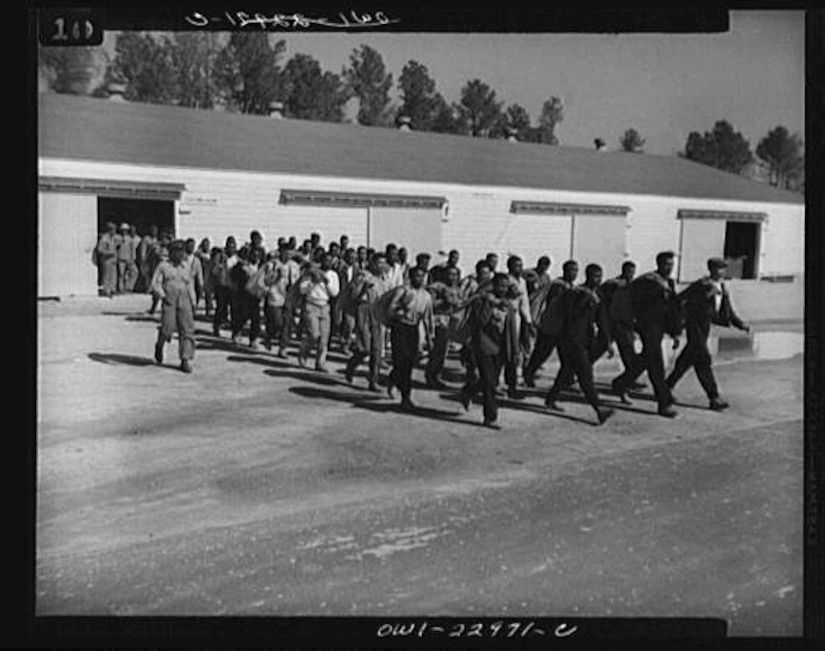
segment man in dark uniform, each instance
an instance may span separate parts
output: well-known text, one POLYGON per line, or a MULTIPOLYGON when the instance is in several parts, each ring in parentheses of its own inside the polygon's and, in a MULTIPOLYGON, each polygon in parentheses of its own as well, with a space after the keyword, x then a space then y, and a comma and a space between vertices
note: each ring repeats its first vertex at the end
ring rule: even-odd
POLYGON ((653 387, 658 406, 658 414, 665 417, 672 418, 678 414, 672 409, 673 399, 665 380, 664 362, 662 350, 662 342, 665 332, 673 337, 676 345, 681 326, 674 282, 670 276, 673 270, 675 254, 669 250, 656 255, 657 270, 642 275, 631 282, 628 289, 630 293, 629 297, 636 320, 636 329, 640 336, 643 348, 641 357, 612 382, 612 388, 623 402, 628 402, 626 393, 642 372, 646 370, 653 387))
POLYGON ((467 411, 472 399, 480 393, 483 401, 484 425, 494 429, 501 429, 497 423, 498 409, 496 398, 496 389, 502 368, 509 358, 516 354, 519 345, 515 314, 516 310, 507 294, 511 287, 511 281, 507 274, 500 273, 493 276, 492 291, 483 291, 475 295, 469 307, 469 327, 471 334, 470 339, 474 358, 478 368, 478 375, 469 379, 461 391, 461 402, 467 411))
POLYGON ((530 388, 535 388, 535 375, 540 366, 546 362, 557 345, 562 323, 560 312, 557 308, 561 297, 565 290, 572 288, 578 273, 578 263, 574 260, 568 260, 563 265, 563 275, 544 286, 532 300, 537 328, 537 335, 534 347, 528 362, 523 371, 524 384, 530 388))
POLYGON ((749 333, 749 328, 734 311, 727 289, 722 281, 722 270, 727 267, 726 261, 720 258, 712 258, 707 261, 709 275, 699 279, 678 295, 678 299, 685 308, 687 343, 677 359, 673 370, 665 382, 671 391, 684 374, 693 366, 698 379, 708 398, 711 410, 718 411, 728 408, 729 404, 720 398, 717 384, 712 369, 712 360, 707 344, 711 323, 725 327, 734 327, 749 333))
MULTIPOLYGON (((602 279, 602 270, 600 266, 590 263, 585 270, 586 282, 563 292, 560 305, 563 323, 558 342, 561 365, 553 385, 546 397, 545 404, 548 408, 561 411, 556 401, 560 392, 570 387, 575 375, 588 402, 596 412, 599 424, 603 423, 615 412, 601 406, 598 395, 594 387, 592 365, 588 351, 594 339, 594 325, 599 321, 600 299, 597 291, 602 279)), ((609 345, 609 333, 602 333, 606 326, 603 320, 599 325, 600 333, 608 337, 609 345)))
MULTIPOLYGON (((636 270, 636 264, 631 261, 625 261, 622 265, 620 275, 604 282, 599 289, 602 300, 602 306, 606 319, 609 324, 610 336, 616 344, 625 369, 629 368, 638 362, 638 357, 634 345, 635 336, 633 328, 634 315, 630 301, 628 287, 634 278, 636 270)), ((591 360, 594 365, 609 348, 607 336, 599 336, 591 350, 591 360)), ((633 388, 643 388, 644 384, 633 385, 633 388)))

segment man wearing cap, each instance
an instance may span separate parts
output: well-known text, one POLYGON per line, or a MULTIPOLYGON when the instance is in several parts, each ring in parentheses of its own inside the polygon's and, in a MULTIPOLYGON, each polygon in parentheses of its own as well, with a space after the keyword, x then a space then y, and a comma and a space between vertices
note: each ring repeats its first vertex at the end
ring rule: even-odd
POLYGON ((712 359, 707 345, 711 323, 725 327, 733 327, 749 333, 749 328, 734 311, 727 288, 722 281, 723 270, 729 266, 723 258, 710 258, 707 263, 709 275, 696 281, 678 295, 677 299, 683 306, 686 319, 686 333, 687 343, 677 359, 673 370, 666 380, 668 388, 672 390, 681 378, 693 366, 697 377, 709 400, 710 408, 715 411, 720 411, 728 407, 728 403, 720 398, 717 384, 712 369, 712 359))
POLYGON ((122 238, 117 234, 117 226, 112 222, 107 222, 106 227, 106 231, 99 239, 96 250, 103 295, 107 296, 111 298, 117 290, 118 280, 118 249, 122 238))
POLYGON ((180 370, 191 374, 191 361, 194 357, 195 351, 194 327, 195 285, 190 266, 184 261, 185 253, 184 241, 176 240, 169 246, 169 259, 160 262, 153 277, 151 285, 152 293, 162 301, 161 314, 161 322, 155 347, 155 361, 162 365, 164 345, 171 340, 173 334, 177 331, 179 340, 179 354, 181 361, 180 370))

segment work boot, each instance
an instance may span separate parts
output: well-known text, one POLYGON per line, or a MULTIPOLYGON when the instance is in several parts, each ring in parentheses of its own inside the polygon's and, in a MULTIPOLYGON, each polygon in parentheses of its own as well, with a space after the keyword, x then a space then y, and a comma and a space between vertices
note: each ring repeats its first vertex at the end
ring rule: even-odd
POLYGON ((378 385, 374 382, 370 381, 368 387, 368 391, 375 393, 380 393, 380 389, 378 385))
POLYGON ((678 415, 676 411, 669 406, 663 405, 658 408, 658 415, 668 418, 674 418, 678 415))
POLYGON ((484 426, 495 430, 501 430, 501 425, 498 424, 496 420, 493 420, 485 419, 483 423, 484 426))
POLYGON ((354 370, 352 360, 347 363, 345 371, 345 378, 348 383, 352 385, 354 378, 354 370))
POLYGON ((260 344, 255 340, 250 340, 249 345, 250 349, 254 351, 259 351, 260 349, 260 344))
POLYGON ((523 381, 525 385, 529 388, 535 388, 535 377, 533 373, 529 373, 525 370, 523 374, 523 381))
POLYGON ((548 396, 545 400, 544 404, 546 408, 550 409, 555 411, 564 412, 564 409, 557 404, 556 400, 552 396, 548 396))
POLYGON ((622 387, 618 384, 615 378, 611 383, 611 387, 613 391, 623 404, 631 404, 631 402, 627 396, 627 392, 626 388, 622 387))
POLYGON ((285 359, 287 358, 287 354, 284 349, 284 348, 280 347, 278 351, 277 356, 278 358, 285 359))
POLYGON ((190 373, 192 372, 192 368, 188 360, 185 359, 181 361, 180 369, 185 373, 190 373))
POLYGON ((272 346, 271 339, 267 336, 264 340, 263 344, 264 348, 268 351, 271 351, 272 346))
POLYGON ((615 409, 600 407, 596 409, 597 417, 600 425, 604 424, 610 417, 614 415, 615 409))
POLYGON ((158 341, 155 346, 154 355, 156 363, 160 365, 163 363, 164 342, 158 341))
POLYGON ((711 410, 716 411, 721 411, 729 407, 729 403, 721 399, 717 398, 712 398, 714 399, 710 399, 709 405, 711 410))
POLYGON ((410 410, 414 409, 415 407, 414 403, 412 402, 410 398, 402 398, 400 405, 403 409, 410 410))
POLYGON ((469 391, 462 389, 460 393, 460 400, 463 407, 465 411, 469 411, 469 408, 472 398, 469 391))

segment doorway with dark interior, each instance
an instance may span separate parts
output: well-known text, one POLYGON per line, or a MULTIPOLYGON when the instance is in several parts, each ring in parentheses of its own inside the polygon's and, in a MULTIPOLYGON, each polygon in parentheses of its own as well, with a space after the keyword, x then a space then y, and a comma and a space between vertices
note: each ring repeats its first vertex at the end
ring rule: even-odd
POLYGON ((108 197, 101 197, 97 199, 98 207, 98 233, 105 232, 105 224, 110 221, 114 223, 119 227, 121 223, 127 223, 131 226, 135 226, 139 235, 143 236, 148 233, 151 226, 155 224, 161 232, 165 230, 169 232, 174 236, 174 202, 167 200, 139 199, 108 197))
POLYGON ((728 261, 727 277, 731 278, 746 279, 756 279, 758 271, 758 252, 760 223, 728 221, 726 225, 723 257, 728 261))

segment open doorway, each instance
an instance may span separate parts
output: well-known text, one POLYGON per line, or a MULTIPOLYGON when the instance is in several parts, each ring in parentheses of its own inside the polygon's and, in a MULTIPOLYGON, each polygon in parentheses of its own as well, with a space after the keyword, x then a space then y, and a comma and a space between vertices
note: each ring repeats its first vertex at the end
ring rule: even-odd
POLYGON ((142 236, 148 233, 151 225, 156 225, 160 231, 167 230, 174 236, 174 202, 167 200, 139 199, 132 199, 108 197, 98 197, 97 203, 98 227, 98 232, 105 232, 105 223, 111 221, 118 226, 122 223, 127 223, 136 227, 138 234, 142 236))
POLYGON ((760 223, 748 222, 728 221, 725 228, 724 258, 730 263, 726 273, 729 278, 756 279, 758 271, 757 264, 760 223))

